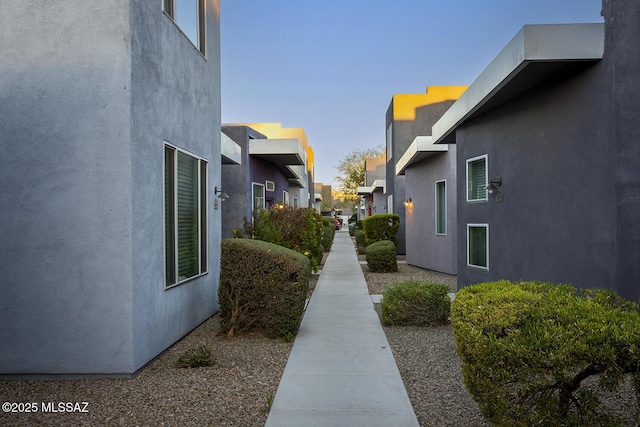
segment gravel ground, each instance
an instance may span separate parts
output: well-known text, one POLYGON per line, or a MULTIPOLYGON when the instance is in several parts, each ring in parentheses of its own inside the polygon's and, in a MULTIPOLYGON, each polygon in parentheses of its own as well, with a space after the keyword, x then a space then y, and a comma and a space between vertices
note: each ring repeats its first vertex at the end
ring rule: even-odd
MULTIPOLYGON (((103 425, 126 426, 263 426, 266 420, 269 403, 275 393, 293 344, 270 339, 258 334, 246 334, 232 339, 218 334, 220 318, 216 315, 209 319, 146 366, 132 379, 94 379, 39 381, 0 381, 0 402, 37 403, 38 413, 25 414, 0 412, 0 426, 62 426, 103 425), (176 368, 174 363, 183 352, 203 342, 212 350, 216 363, 213 367, 192 369, 176 368), (42 402, 88 402, 87 413, 42 413, 42 402)), ((475 403, 464 388, 451 327, 443 326, 432 328, 410 327, 383 327, 393 352, 406 388, 421 426, 486 426, 475 403)), ((363 270, 370 293, 379 294, 394 282, 415 279, 447 284, 452 291, 456 290, 456 277, 426 270, 400 263, 398 273, 369 273, 365 264, 363 270)), ((616 403, 622 408, 637 408, 637 403, 629 392, 627 400, 616 403)), ((318 276, 312 275, 310 287, 315 287, 318 276)))
POLYGON ((0 413, 0 426, 81 426, 86 425, 145 426, 263 426, 267 416, 268 401, 275 393, 293 344, 270 339, 257 334, 250 334, 232 338, 217 334, 219 327, 219 316, 215 315, 146 366, 132 379, 99 379, 36 381, 0 381, 0 402, 37 402, 39 413, 0 413), (193 369, 175 368, 174 364, 183 351, 204 342, 212 350, 216 363, 211 367, 193 369), (88 402, 87 413, 41 413, 41 402, 88 402))

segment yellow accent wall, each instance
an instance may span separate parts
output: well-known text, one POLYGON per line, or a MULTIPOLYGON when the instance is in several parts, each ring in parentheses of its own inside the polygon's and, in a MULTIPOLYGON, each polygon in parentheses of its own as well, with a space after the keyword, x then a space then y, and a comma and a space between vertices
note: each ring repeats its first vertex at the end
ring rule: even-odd
POLYGON ((469 86, 427 86, 425 94, 395 94, 393 97, 393 110, 394 120, 415 120, 417 108, 446 101, 457 100, 460 96, 469 86))

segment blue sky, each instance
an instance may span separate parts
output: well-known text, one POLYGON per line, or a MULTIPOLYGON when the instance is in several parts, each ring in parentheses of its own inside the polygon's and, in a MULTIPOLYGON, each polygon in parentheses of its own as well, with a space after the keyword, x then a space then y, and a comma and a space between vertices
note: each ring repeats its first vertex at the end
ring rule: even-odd
POLYGON ((371 148, 382 146, 385 141, 385 114, 394 93, 423 93, 428 85, 469 85, 521 28, 524 24, 602 22, 600 0, 377 0, 221 0, 222 123, 245 122, 281 122, 284 127, 303 127, 315 154, 315 182, 332 183, 337 173, 335 165, 354 148, 371 148))

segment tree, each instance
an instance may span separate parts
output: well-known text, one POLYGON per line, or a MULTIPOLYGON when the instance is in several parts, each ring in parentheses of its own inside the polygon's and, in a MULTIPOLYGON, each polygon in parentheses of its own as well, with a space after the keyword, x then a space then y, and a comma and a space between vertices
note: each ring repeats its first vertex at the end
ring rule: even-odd
POLYGON ((339 171, 339 175, 334 178, 337 181, 339 190, 346 195, 357 195, 357 187, 365 185, 365 159, 372 158, 382 157, 385 152, 383 145, 376 148, 358 148, 351 151, 335 168, 339 171))

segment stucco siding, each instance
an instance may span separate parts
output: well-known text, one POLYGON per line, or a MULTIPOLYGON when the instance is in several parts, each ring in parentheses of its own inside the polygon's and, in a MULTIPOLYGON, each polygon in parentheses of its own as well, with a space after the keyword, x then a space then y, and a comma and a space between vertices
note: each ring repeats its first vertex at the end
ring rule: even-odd
POLYGON ((412 204, 405 208, 406 222, 406 263, 428 269, 451 274, 456 274, 457 268, 457 239, 456 186, 456 156, 455 145, 450 145, 449 151, 437 154, 414 165, 408 167, 405 174, 406 196, 412 199, 412 204), (446 234, 436 234, 435 191, 435 183, 442 180, 446 181, 446 234))
POLYGON ((221 179, 219 11, 218 1, 208 0, 205 5, 206 50, 204 55, 181 33, 171 19, 162 12, 162 2, 132 2, 132 130, 132 225, 133 311, 134 367, 139 368, 218 310, 217 293, 219 278, 220 236, 221 208, 214 209, 214 186, 221 187, 221 179), (165 290, 164 277, 164 141, 208 161, 208 274, 174 288, 165 290))
POLYGON ((615 279, 615 188, 613 174, 613 148, 609 142, 605 92, 602 78, 603 64, 597 64, 572 78, 539 87, 504 105, 464 124, 457 130, 458 168, 458 231, 458 278, 461 285, 499 279, 551 281, 585 287, 608 287, 615 279), (484 202, 466 202, 466 159, 487 154, 488 180, 502 176, 502 186, 484 202), (471 223, 489 223, 489 271, 467 266, 466 226, 471 223))
POLYGON ((0 301, 0 374, 40 373, 123 373, 132 371, 131 302, 132 294, 131 237, 132 227, 130 90, 131 72, 128 1, 90 2, 75 0, 56 2, 23 0, 3 3, 0 19, 0 57, 0 118, 0 259, 4 294, 0 301))

